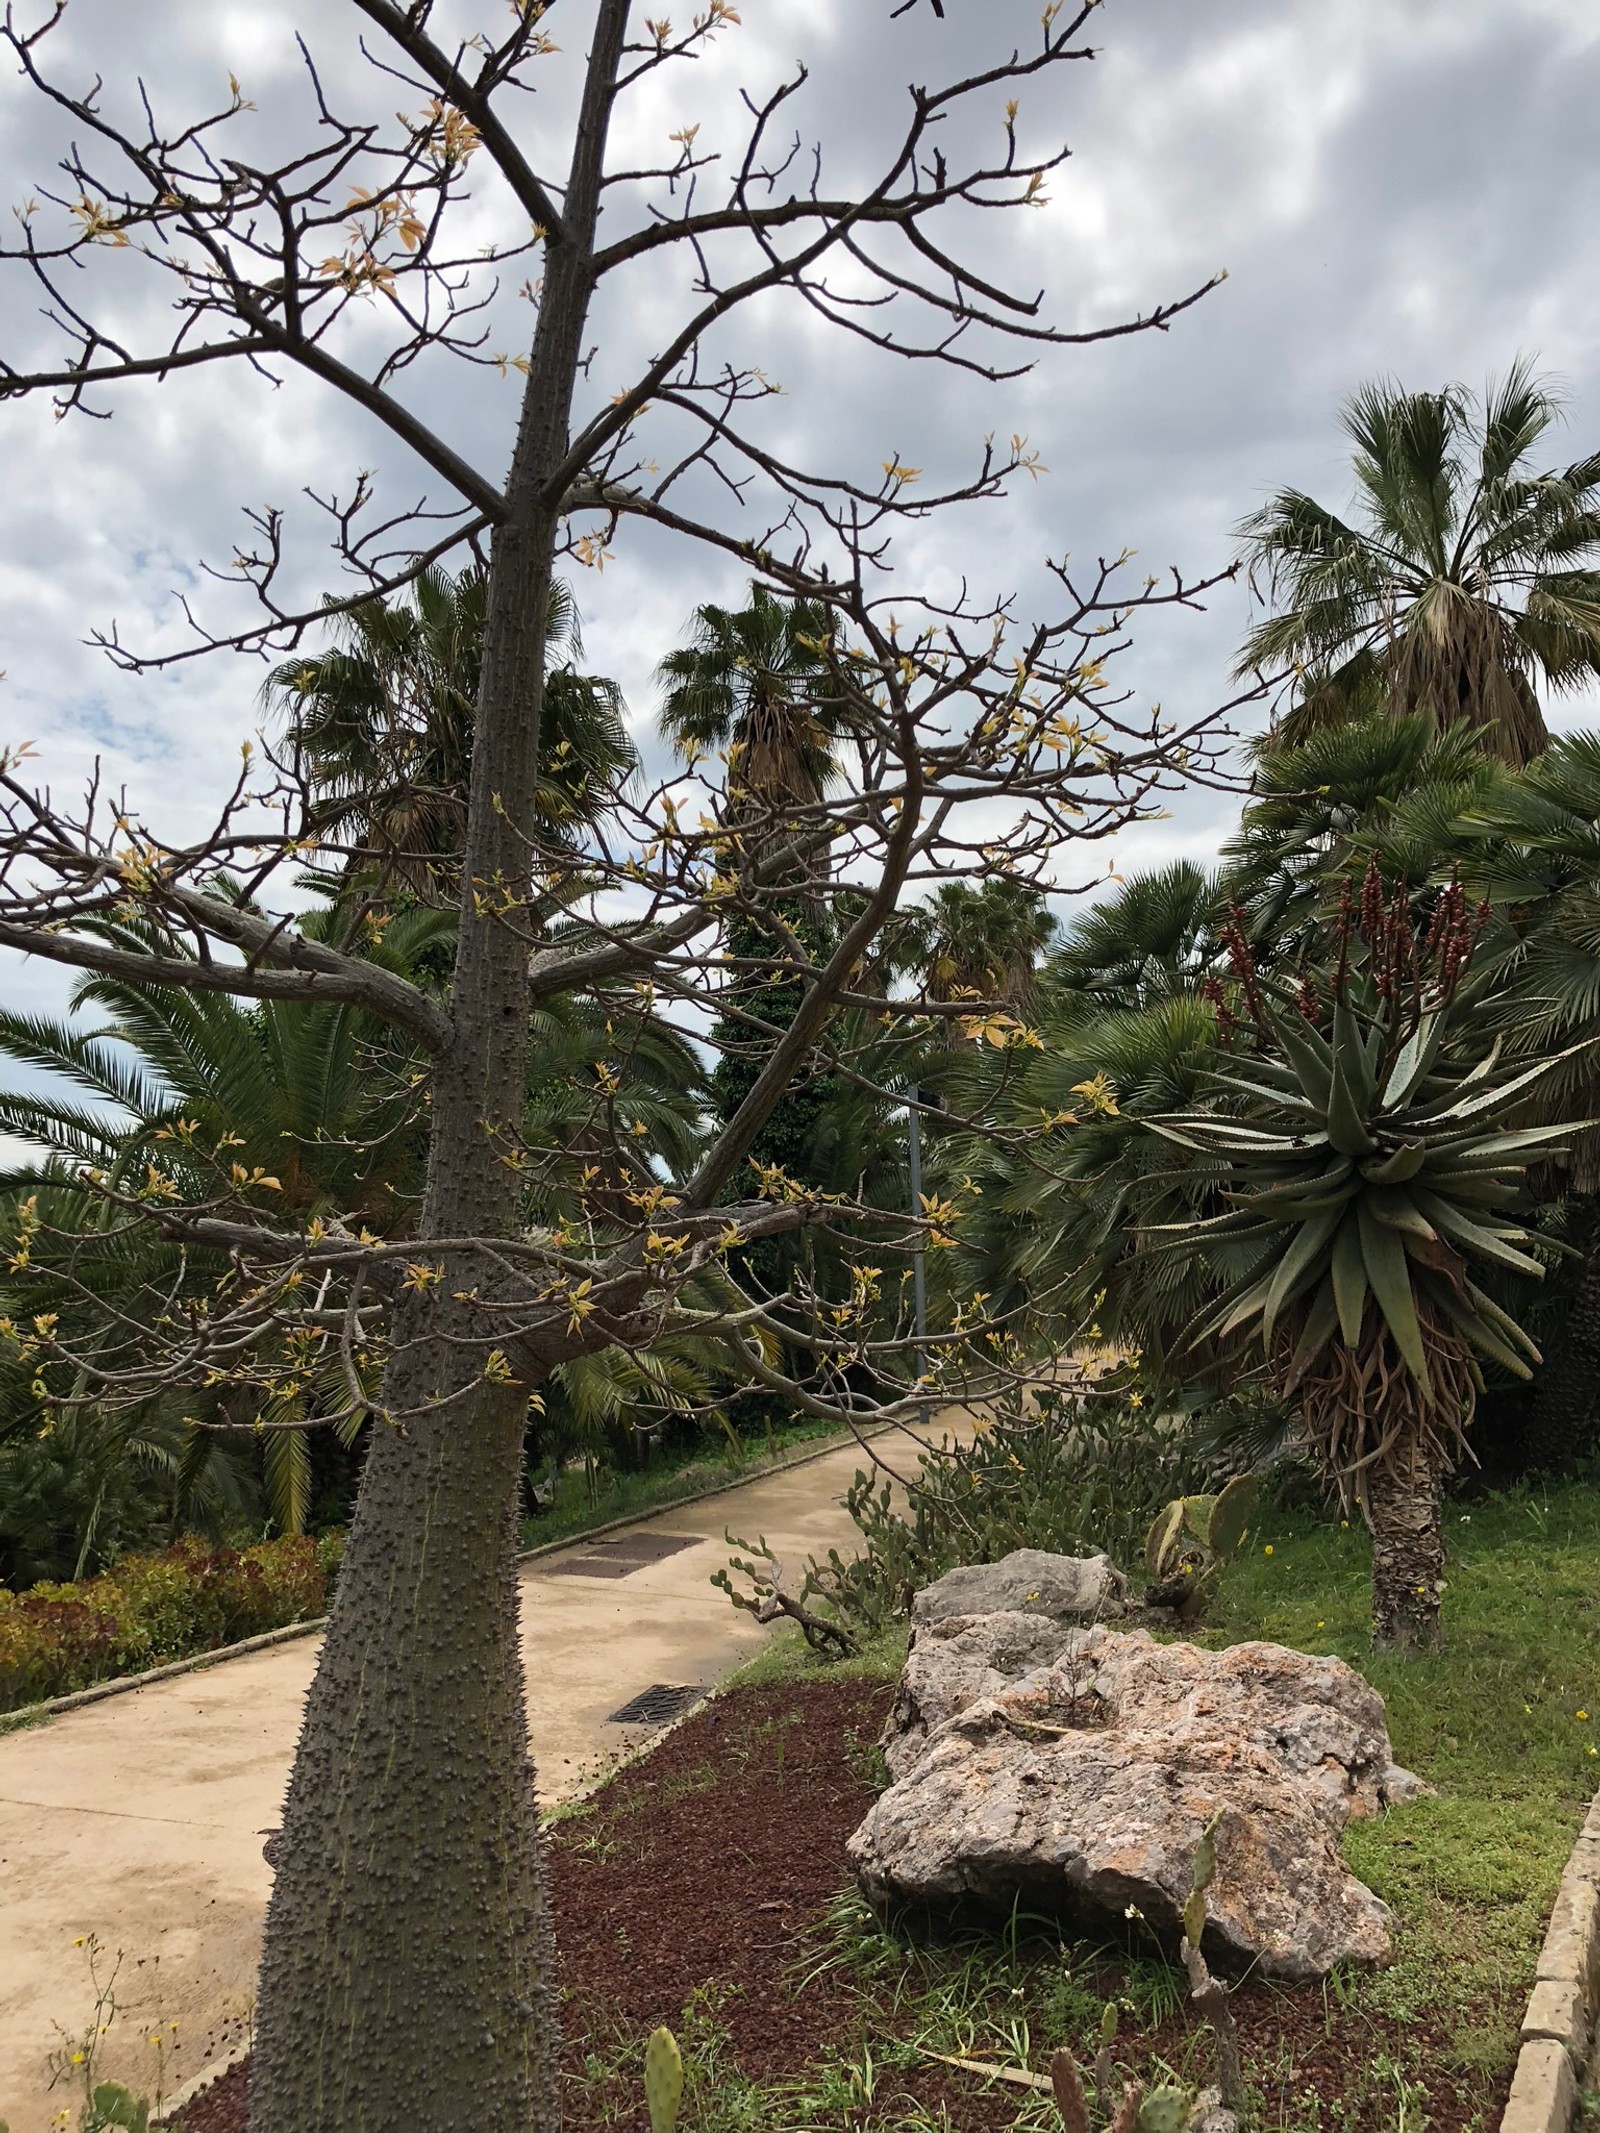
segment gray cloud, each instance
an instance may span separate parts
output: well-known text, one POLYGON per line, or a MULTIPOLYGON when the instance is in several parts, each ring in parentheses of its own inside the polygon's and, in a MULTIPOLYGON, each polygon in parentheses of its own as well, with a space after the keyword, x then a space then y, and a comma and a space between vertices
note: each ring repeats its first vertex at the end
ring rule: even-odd
MULTIPOLYGON (((1204 571, 1227 559, 1233 524, 1269 489, 1291 480, 1339 502, 1348 487, 1335 415, 1340 397, 1375 372, 1420 385, 1480 379, 1526 349, 1567 381, 1575 451, 1600 432, 1600 218, 1590 132, 1600 84, 1600 27, 1587 0, 1413 0, 1403 9, 1338 0, 1110 0, 1092 20, 1101 55, 1022 104, 1025 139, 1067 138, 1075 151, 1041 210, 975 231, 987 271, 1047 289, 1046 316, 1081 329, 1176 295, 1225 264, 1230 280, 1167 334, 1045 354, 1030 377, 1003 385, 887 362, 780 303, 734 329, 726 345, 781 379, 786 395, 762 411, 763 438, 817 464, 861 475, 895 450, 934 477, 964 465, 986 431, 1026 431, 1051 472, 1008 502, 905 534, 900 579, 1017 593, 1025 612, 1048 600, 1041 558, 1138 549, 1142 565, 1204 571)), ((316 589, 329 567, 301 487, 341 485, 369 466, 397 502, 423 490, 417 469, 371 424, 295 378, 275 390, 231 370, 125 394, 111 424, 54 423, 44 408, 0 409, 9 506, 0 522, 0 733, 33 739, 52 778, 69 787, 98 749, 163 825, 197 826, 257 720, 258 667, 226 657, 144 680, 117 675, 80 640, 111 615, 156 638, 175 630, 171 588, 200 589, 198 559, 227 560, 245 503, 282 502, 296 513, 298 583, 316 589)), ((911 78, 930 82, 1005 36, 1036 37, 1039 0, 957 0, 892 23, 885 0, 743 0, 744 28, 624 119, 627 149, 660 153, 671 130, 695 122, 713 144, 741 82, 767 82, 801 52, 815 67, 805 112, 828 136, 828 167, 840 181, 874 164, 911 78)), ((113 0, 73 0, 61 47, 123 99, 143 71, 172 111, 217 93, 230 66, 258 103, 257 134, 276 138, 301 95, 291 36, 302 28, 326 57, 330 87, 387 113, 404 93, 364 80, 342 13, 323 0, 220 7, 184 0, 131 13, 113 0)), ((604 574, 575 572, 592 662, 620 676, 640 717, 650 710, 652 669, 697 600, 738 596, 739 572, 722 559, 628 531, 604 574)), ((1236 586, 1192 614, 1144 627, 1124 674, 1142 696, 1189 714, 1218 699, 1247 611, 1236 586)), ((416 405, 493 472, 505 463, 516 383, 436 365, 415 374, 416 405)), ((654 270, 614 296, 597 320, 594 399, 617 390, 676 313, 683 292, 654 270)), ((47 177, 60 129, 18 84, 0 100, 6 199, 20 199, 47 177)), ((1225 800, 1196 794, 1166 823, 1123 840, 1120 864, 1215 848, 1231 814, 1225 800)), ((550 24, 565 48, 527 122, 530 142, 556 132, 587 37, 584 0, 560 0, 550 24)), ((28 302, 13 282, 2 311, 8 345, 32 338, 28 302)), ((527 316, 508 285, 491 317, 512 350, 527 316)), ((7 990, 54 997, 53 976, 8 971, 7 990)), ((462 27, 501 10, 457 0, 462 27)), ((96 265, 109 285, 130 263, 111 253, 96 265)))

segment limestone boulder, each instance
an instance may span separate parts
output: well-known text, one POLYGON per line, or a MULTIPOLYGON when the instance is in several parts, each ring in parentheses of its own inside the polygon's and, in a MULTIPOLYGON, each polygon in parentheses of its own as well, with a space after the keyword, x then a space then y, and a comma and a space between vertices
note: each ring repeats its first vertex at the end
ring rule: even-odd
POLYGON ((1125 1914, 1130 1908, 1175 1942, 1198 1837, 1218 1813, 1216 1876, 1208 1895, 1207 1956, 1296 1981, 1320 1977, 1342 1959, 1381 1963, 1390 1953, 1389 1913, 1341 1861, 1340 1836, 1350 1818, 1375 1814, 1426 1787, 1393 1764, 1381 1697, 1345 1663, 1256 1642, 1216 1652, 1101 1626, 1067 1629, 1033 1613, 1011 1610, 919 1621, 883 1742, 892 1782, 850 1841, 851 1858, 868 1897, 1125 1914))
POLYGON ((1106 1554, 1077 1558, 1034 1549, 1020 1549, 996 1563, 958 1567, 915 1594, 912 1621, 917 1626, 964 1617, 1010 1612, 1035 1616, 1056 1624, 1079 1624, 1122 1616, 1129 1598, 1129 1583, 1106 1554))

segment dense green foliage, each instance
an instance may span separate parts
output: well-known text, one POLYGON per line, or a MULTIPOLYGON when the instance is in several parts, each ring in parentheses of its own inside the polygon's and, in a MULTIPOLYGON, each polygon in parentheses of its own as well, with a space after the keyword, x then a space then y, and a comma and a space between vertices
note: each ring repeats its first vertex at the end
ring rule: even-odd
POLYGON ((1106 1552, 1133 1579, 1140 1574, 1150 1522, 1169 1502, 1204 1487, 1214 1469, 1192 1441, 1157 1414, 1110 1390, 1087 1397, 1040 1394, 1035 1415, 987 1421, 970 1440, 920 1455, 908 1489, 860 1471, 845 1499, 862 1541, 849 1561, 833 1549, 824 1564, 813 1564, 809 1589, 851 1624, 871 1634, 908 1614, 913 1593, 958 1564, 995 1562, 1019 1547, 1071 1554, 1106 1552))

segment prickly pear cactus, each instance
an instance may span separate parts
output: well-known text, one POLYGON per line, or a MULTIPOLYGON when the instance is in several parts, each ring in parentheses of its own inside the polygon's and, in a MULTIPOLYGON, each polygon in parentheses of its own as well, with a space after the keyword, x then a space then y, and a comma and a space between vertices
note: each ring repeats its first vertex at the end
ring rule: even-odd
POLYGON ((1148 1534, 1145 1553, 1148 1573, 1153 1580, 1160 1580, 1168 1575, 1176 1556, 1177 1543, 1184 1519, 1184 1499, 1178 1498, 1167 1504, 1152 1523, 1148 1534))
POLYGON ((1193 2111, 1195 2099, 1188 2090, 1175 2086, 1163 2086, 1152 2091, 1144 2097, 1139 2109, 1138 2123, 1141 2133, 1186 2133, 1193 2111))
POLYGON ((1213 1502, 1205 1538, 1206 1544, 1218 1558, 1236 1553, 1243 1543, 1259 1495, 1259 1481, 1255 1475, 1240 1475, 1229 1481, 1213 1502))
POLYGON ((681 2102, 684 2078, 681 2052, 672 2031, 663 2026, 654 2031, 647 2044, 645 2055, 645 2091, 653 2133, 674 2133, 681 2102))
POLYGON ((1255 1502, 1258 1484, 1254 1476, 1235 1477, 1218 1495, 1200 1494, 1172 1500, 1154 1520, 1146 1540, 1146 1561, 1152 1583, 1146 1595, 1147 1604, 1173 1607, 1186 1618, 1198 1613, 1225 1559, 1239 1549, 1255 1502))
POLYGON ((149 2106, 145 2100, 134 2097, 129 2090, 114 2081, 97 2085, 92 2092, 89 2124, 99 2128, 116 2129, 116 2133, 147 2133, 149 2106))

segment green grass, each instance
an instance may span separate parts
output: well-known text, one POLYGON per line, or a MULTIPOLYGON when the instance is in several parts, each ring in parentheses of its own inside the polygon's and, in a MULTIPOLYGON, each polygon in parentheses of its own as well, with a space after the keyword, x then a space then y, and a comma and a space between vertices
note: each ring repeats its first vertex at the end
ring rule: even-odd
POLYGON ((736 1455, 731 1444, 709 1449, 702 1443, 658 1455, 648 1467, 625 1473, 603 1468, 592 1493, 581 1464, 567 1467, 557 1479, 551 1504, 540 1516, 523 1520, 522 1545, 531 1549, 570 1540, 611 1522, 643 1515, 727 1485, 755 1478, 802 1453, 847 1441, 846 1433, 810 1419, 799 1419, 775 1432, 772 1450, 763 1442, 746 1443, 736 1455))
MULTIPOLYGON (((1368 1544, 1360 1530, 1308 1516, 1269 1514, 1226 1577, 1201 1640, 1217 1646, 1255 1637, 1345 1658, 1385 1696, 1395 1757, 1437 1787, 1437 1795, 1347 1831, 1348 1863, 1395 1911, 1395 1959, 1387 1969, 1334 1975, 1322 2000, 1330 2035, 1358 2040, 1339 2052, 1336 2093, 1325 2071, 1309 2086, 1293 2048, 1244 2039, 1259 2126, 1280 2133, 1351 2133, 1369 2127, 1420 2133, 1430 2120, 1429 2091, 1453 2093, 1450 2122, 1488 2127, 1494 2082, 1507 2071, 1556 1883, 1600 1772, 1600 1492, 1578 1486, 1460 1503, 1450 1509, 1445 1650, 1407 1661, 1371 1651, 1368 1544)), ((873 2121, 902 2133, 922 2133, 915 2112, 874 2113, 870 2100, 926 2050, 1040 2068, 1063 2040, 1090 2060, 1104 1997, 1118 1998, 1129 2038, 1158 2028, 1181 2004, 1185 1981, 1158 1953, 1100 1948, 1035 1924, 1030 1933, 954 1932, 877 1919, 855 1896, 844 1896, 817 1936, 806 1966, 846 1973, 862 1992, 863 2035, 793 2080, 761 2091, 769 2127, 873 2121)), ((796 1634, 779 1635, 732 1685, 766 1685, 825 1674, 893 1678, 904 1659, 904 1630, 884 1633, 843 1666, 817 1658, 796 1634)), ((751 2088, 716 2055, 714 2009, 695 2014, 721 2078, 699 2084, 690 2133, 740 2133, 759 2118, 751 2088)), ((1202 2077, 1206 2041, 1169 2027, 1161 2041, 1172 2077, 1202 2077)), ((1026 2133, 1058 2125, 1048 2101, 1015 2090, 1015 2124, 1026 2133)), ((1128 2046, 1151 2075, 1143 2041, 1128 2046)))
POLYGON ((1210 1642, 1257 1637, 1345 1657, 1384 1695, 1395 1757, 1438 1788, 1438 1795, 1376 1821, 1351 1824, 1344 1847, 1350 1866, 1397 1912, 1396 1959, 1388 1970, 1337 1985, 1375 2013, 1445 2025, 1461 2066, 1506 2064, 1560 1872, 1600 1773, 1600 1491, 1576 1486, 1457 1504, 1450 1510, 1444 1651, 1408 1661, 1372 1652, 1369 1639, 1368 1547, 1360 1531, 1303 1520, 1270 1520, 1252 1539, 1249 1555, 1228 1574, 1210 1642))

